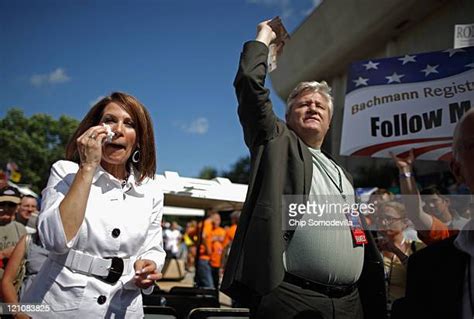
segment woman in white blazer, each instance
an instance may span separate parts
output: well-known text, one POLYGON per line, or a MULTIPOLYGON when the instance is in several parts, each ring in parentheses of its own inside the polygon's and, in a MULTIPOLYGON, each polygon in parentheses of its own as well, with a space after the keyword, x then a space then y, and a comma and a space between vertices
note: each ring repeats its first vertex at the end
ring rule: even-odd
POLYGON ((151 119, 145 107, 132 96, 117 92, 97 102, 83 119, 67 147, 65 161, 58 161, 53 165, 47 186, 43 191, 43 202, 38 224, 39 234, 50 255, 22 300, 22 310, 35 318, 139 318, 143 317, 141 290, 145 293, 151 293, 154 281, 161 277, 160 271, 166 256, 162 246, 162 234, 161 223, 163 207, 163 194, 155 178, 156 160, 154 137, 151 119))

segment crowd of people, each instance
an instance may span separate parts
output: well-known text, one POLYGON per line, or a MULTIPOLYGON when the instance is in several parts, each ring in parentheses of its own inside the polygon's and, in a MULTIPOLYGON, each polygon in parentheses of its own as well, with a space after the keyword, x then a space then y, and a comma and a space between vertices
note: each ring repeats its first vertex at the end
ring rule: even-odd
POLYGON ((209 210, 206 217, 203 222, 192 219, 188 221, 185 229, 175 221, 170 223, 163 221, 163 244, 167 254, 165 264, 162 271, 165 274, 172 259, 179 259, 183 260, 186 271, 195 273, 195 281, 197 286, 201 288, 218 289, 224 267, 235 233, 240 215, 240 211, 228 212, 224 212, 229 218, 230 225, 221 226, 221 213, 214 210, 209 210))
MULTIPOLYGON (((9 186, 0 190, 0 198, 1 220, 0 233, 2 241, 1 246, 2 259, 0 295, 3 302, 13 304, 17 304, 21 300, 48 257, 48 251, 42 242, 36 227, 39 206, 37 199, 30 195, 22 195, 17 188, 9 186)), ((236 229, 240 212, 236 211, 230 214, 230 225, 220 228, 221 218, 219 212, 211 210, 203 223, 193 219, 188 221, 186 229, 182 227, 175 221, 170 223, 162 220, 163 246, 167 256, 162 270, 164 274, 171 259, 182 259, 185 263, 187 272, 195 272, 194 260, 198 258, 204 262, 199 263, 198 267, 202 267, 196 274, 196 280, 200 288, 218 289, 227 252, 230 248, 236 229), (200 253, 197 257, 197 247, 200 247, 200 253)), ((28 318, 27 314, 18 314, 16 318, 28 318)))
MULTIPOLYGON (((304 195, 305 200, 329 195, 333 203, 355 205, 354 188, 350 174, 321 148, 333 117, 334 109, 330 88, 325 82, 302 82, 289 94, 284 121, 278 119, 273 110, 268 89, 264 86, 270 45, 283 46, 280 21, 264 21, 258 25, 256 39, 244 44, 235 85, 239 105, 238 112, 252 164, 248 194, 242 210, 230 214, 230 225, 221 227, 221 214, 210 207, 204 220, 189 220, 185 227, 163 221, 164 196, 156 179, 156 156, 153 127, 148 111, 135 97, 118 91, 103 98, 92 107, 80 124, 67 147, 65 159, 53 164, 48 182, 42 193, 40 214, 36 197, 21 195, 15 187, 3 185, 0 192, 1 301, 13 304, 46 305, 48 310, 32 307, 21 309, 18 318, 62 318, 67 316, 143 318, 142 295, 152 293, 155 281, 160 279, 173 259, 183 259, 188 271, 195 271, 197 287, 222 290, 234 299, 236 305, 249 308, 251 318, 388 318, 472 318, 474 311, 472 270, 474 254, 473 215, 470 205, 456 205, 446 193, 434 187, 419 188, 414 169, 415 156, 412 150, 407 157, 392 156, 399 173, 400 195, 378 188, 368 199, 374 210, 371 214, 334 215, 339 225, 350 220, 348 225, 330 230, 306 227, 285 228, 282 198, 289 195, 304 195)), ((464 113, 454 132, 451 170, 457 185, 463 185, 472 194, 474 187, 473 145, 474 133, 474 109, 464 113)), ((307 222, 308 214, 298 218, 298 222, 307 222)))
MULTIPOLYGON (((393 303, 405 298, 407 279, 407 268, 409 257, 416 252, 428 246, 457 235, 469 221, 472 216, 470 201, 446 189, 441 190, 435 185, 426 185, 427 187, 420 188, 420 184, 416 180, 413 167, 414 161, 413 150, 406 159, 393 156, 394 164, 399 168, 399 178, 400 192, 393 193, 383 188, 379 188, 371 193, 367 203, 373 203, 377 209, 375 214, 365 216, 366 221, 373 233, 379 249, 383 255, 387 294, 388 309, 391 310, 393 303)), ((396 317, 397 309, 394 310, 396 317)))

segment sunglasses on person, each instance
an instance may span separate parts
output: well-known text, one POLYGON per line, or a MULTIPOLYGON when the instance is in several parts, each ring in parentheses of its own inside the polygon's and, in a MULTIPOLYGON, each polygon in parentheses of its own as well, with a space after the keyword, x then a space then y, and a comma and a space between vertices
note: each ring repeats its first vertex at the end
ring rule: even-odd
POLYGON ((17 204, 12 202, 0 202, 0 208, 5 208, 9 209, 16 208, 17 206, 17 204))

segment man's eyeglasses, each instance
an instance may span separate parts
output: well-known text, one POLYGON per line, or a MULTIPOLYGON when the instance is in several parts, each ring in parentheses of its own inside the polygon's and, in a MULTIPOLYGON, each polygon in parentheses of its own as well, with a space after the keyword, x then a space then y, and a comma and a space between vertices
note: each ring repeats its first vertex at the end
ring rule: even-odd
POLYGON ((385 217, 381 217, 377 218, 377 221, 382 224, 385 225, 389 225, 395 223, 395 222, 405 220, 405 218, 403 217, 395 217, 383 216, 385 217))

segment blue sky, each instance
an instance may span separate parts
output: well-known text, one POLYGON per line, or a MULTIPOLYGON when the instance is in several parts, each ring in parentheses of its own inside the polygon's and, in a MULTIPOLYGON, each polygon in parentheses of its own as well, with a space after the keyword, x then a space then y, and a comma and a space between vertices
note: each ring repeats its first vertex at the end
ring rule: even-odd
MULTIPOLYGON (((257 22, 280 15, 291 34, 320 1, 310 0, 291 1, 287 0, 181 0, 80 0, 0 0, 0 38, 2 45, 0 52, 0 118, 12 107, 20 107, 28 116, 38 113, 45 113, 57 118, 62 114, 81 119, 96 100, 114 91, 124 91, 137 97, 149 110, 154 120, 158 158, 158 173, 168 170, 177 171, 182 176, 196 176, 204 166, 212 166, 220 170, 227 170, 238 158, 248 154, 236 113, 236 101, 232 84, 236 71, 242 44, 255 36, 257 22)), ((281 116, 283 112, 283 102, 273 94, 276 112, 281 116)))

